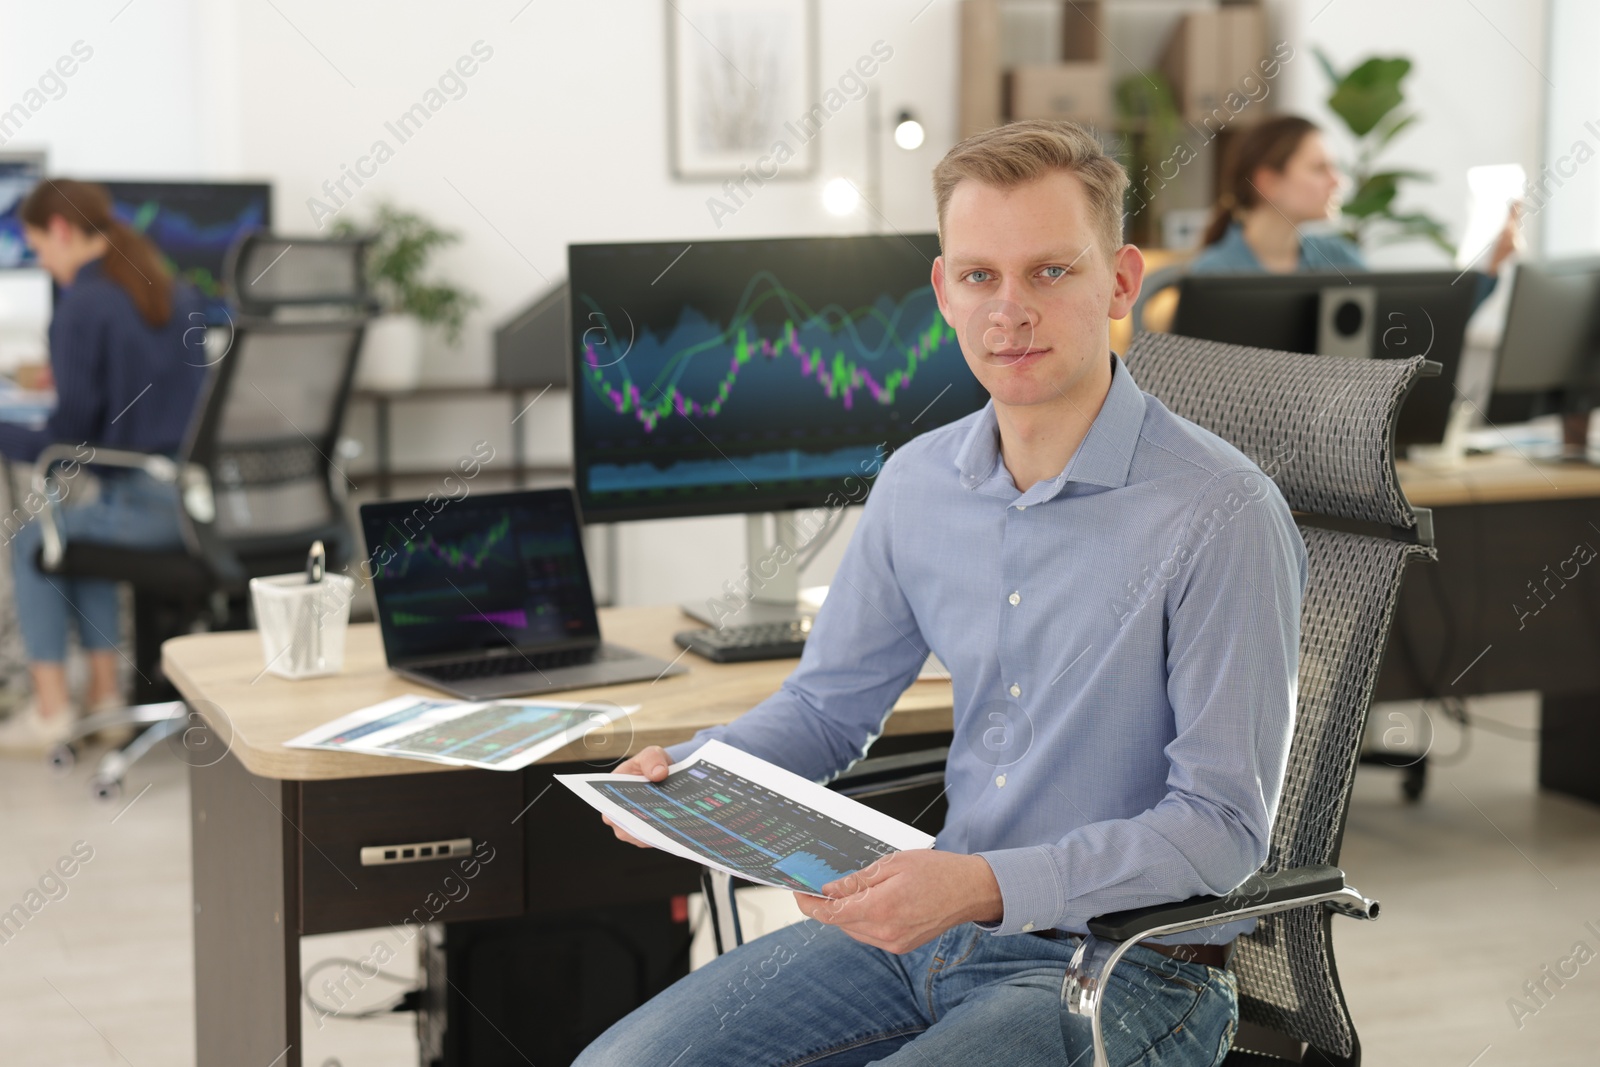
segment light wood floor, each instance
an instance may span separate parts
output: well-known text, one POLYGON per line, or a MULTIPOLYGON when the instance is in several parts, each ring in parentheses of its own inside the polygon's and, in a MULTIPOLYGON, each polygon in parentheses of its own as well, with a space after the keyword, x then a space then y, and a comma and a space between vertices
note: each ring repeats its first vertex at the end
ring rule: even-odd
MULTIPOLYGON (((1437 767, 1422 805, 1402 805, 1393 772, 1363 768, 1349 819, 1343 864, 1353 883, 1383 901, 1383 917, 1375 923, 1339 921, 1336 941, 1341 973, 1371 1066, 1590 1067, 1600 1061, 1600 958, 1587 965, 1519 1028, 1506 1004, 1548 963, 1553 969, 1580 939, 1600 952, 1588 920, 1600 928, 1600 809, 1534 789, 1534 745, 1478 730, 1460 765, 1437 767)), ((20 902, 46 871, 82 840, 94 855, 0 952, 0 1063, 23 1065, 131 1064, 135 1067, 182 1067, 192 1062, 191 938, 186 788, 182 765, 165 752, 133 772, 126 797, 109 807, 89 799, 85 768, 60 777, 32 762, 0 761, 0 911, 20 902)), ((320 1030, 306 1013, 304 1062, 312 1067, 357 1067, 416 1063, 410 1016, 326 1023, 320 1030)), ((793 915, 787 894, 744 893, 747 931, 761 932, 793 915)), ((379 933, 305 939, 304 965, 330 955, 366 956, 379 933)), ((1477 702, 1476 711, 1525 728, 1537 722, 1532 699, 1525 697, 1477 702)), ((1447 755, 1461 739, 1448 725, 1440 729, 1434 753, 1447 755)), ((410 960, 402 953, 390 969, 409 974, 410 960)))

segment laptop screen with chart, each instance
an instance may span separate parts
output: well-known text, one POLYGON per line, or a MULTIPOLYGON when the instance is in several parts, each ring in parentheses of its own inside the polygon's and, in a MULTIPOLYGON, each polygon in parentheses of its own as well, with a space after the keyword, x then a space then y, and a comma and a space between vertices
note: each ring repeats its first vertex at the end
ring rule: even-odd
POLYGON ((582 546, 581 527, 569 489, 434 498, 436 513, 422 500, 364 505, 361 512, 380 625, 391 667, 484 651, 591 645, 599 642, 599 627, 582 546))

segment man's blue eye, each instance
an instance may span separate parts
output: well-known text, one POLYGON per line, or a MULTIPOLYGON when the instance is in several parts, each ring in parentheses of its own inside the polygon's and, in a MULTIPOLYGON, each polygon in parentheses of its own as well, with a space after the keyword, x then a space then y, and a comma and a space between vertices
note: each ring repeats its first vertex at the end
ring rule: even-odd
POLYGON ((1053 265, 1043 269, 1046 271, 1060 271, 1061 273, 1053 277, 1057 278, 1065 276, 1066 268, 1057 265, 1053 265))
POLYGON ((977 271, 970 272, 967 277, 969 281, 981 281, 984 280, 978 277, 980 275, 985 275, 989 272, 979 270, 977 271))

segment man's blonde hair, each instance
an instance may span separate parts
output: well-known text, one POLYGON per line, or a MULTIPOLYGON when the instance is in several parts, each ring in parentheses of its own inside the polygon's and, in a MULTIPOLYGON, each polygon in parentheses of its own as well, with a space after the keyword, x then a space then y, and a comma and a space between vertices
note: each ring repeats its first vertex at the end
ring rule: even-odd
POLYGON ((1123 199, 1130 180, 1123 166, 1106 153, 1094 134, 1078 123, 1062 120, 1021 120, 980 132, 955 145, 932 170, 941 250, 945 248, 945 216, 950 199, 959 182, 971 180, 1005 190, 1036 180, 1057 169, 1075 174, 1084 189, 1098 239, 1103 243, 1102 254, 1109 259, 1123 243, 1123 199))

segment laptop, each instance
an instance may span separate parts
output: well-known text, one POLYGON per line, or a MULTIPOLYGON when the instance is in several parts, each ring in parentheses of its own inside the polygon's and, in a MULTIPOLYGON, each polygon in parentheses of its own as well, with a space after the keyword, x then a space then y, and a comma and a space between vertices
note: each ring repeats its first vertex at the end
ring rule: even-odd
POLYGON ((367 551, 363 567, 370 569, 387 663, 397 673, 467 700, 487 700, 646 680, 684 673, 687 668, 602 641, 586 563, 575 494, 568 488, 366 503, 359 510, 367 551))

